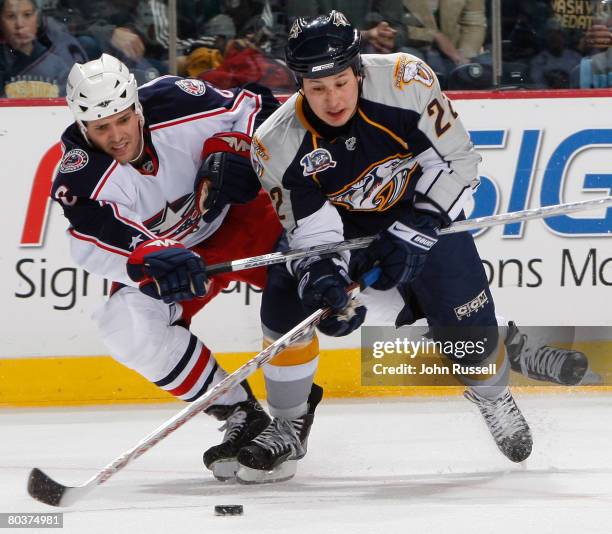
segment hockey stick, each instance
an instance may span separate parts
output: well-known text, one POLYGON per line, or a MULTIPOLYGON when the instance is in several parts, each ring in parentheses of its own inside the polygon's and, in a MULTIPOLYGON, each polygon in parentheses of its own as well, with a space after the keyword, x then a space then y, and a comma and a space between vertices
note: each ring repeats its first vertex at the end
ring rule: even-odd
MULTIPOLYGON (((213 404, 221 396, 237 385, 286 348, 300 339, 331 311, 328 307, 316 311, 288 332, 217 384, 198 399, 188 405, 181 411, 148 435, 136 445, 113 460, 88 480, 79 486, 66 486, 54 480, 37 467, 31 470, 28 481, 28 492, 34 499, 52 506, 70 506, 125 467, 183 425, 196 415, 213 404)), ((378 278, 380 271, 377 267, 365 274, 362 283, 362 287, 370 285, 378 278)), ((355 283, 349 289, 353 297, 358 293, 359 289, 355 283)))
POLYGON ((510 223, 535 219, 545 218, 603 207, 608 205, 612 205, 612 196, 609 196, 596 199, 563 204, 553 205, 502 214, 471 219, 456 222, 438 232, 439 235, 444 235, 510 223))
MULTIPOLYGON (((592 209, 612 204, 612 196, 597 199, 554 205, 508 213, 471 219, 452 223, 450 226, 439 231, 439 235, 444 235, 510 223, 540 218, 544 218, 592 209)), ((282 252, 278 252, 215 264, 207 267, 206 271, 208 275, 237 271, 287 262, 306 257, 317 255, 333 254, 337 252, 367 247, 375 237, 362 237, 355 239, 282 252)))
POLYGON ((46 504, 54 506, 70 506, 125 467, 132 461, 139 457, 202 411, 210 406, 221 396, 237 385, 287 347, 304 336, 306 332, 318 323, 329 310, 319 309, 287 333, 217 384, 201 397, 189 404, 177 414, 153 431, 133 447, 113 460, 87 481, 78 486, 66 486, 54 480, 38 468, 34 468, 30 473, 28 481, 28 493, 35 499, 46 504))

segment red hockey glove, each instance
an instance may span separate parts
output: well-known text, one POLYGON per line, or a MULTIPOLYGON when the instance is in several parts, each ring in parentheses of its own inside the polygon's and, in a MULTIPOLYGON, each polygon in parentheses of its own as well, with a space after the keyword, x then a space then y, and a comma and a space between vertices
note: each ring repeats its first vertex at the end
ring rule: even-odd
POLYGON ((212 220, 227 204, 236 203, 243 204, 255 198, 261 186, 257 176, 250 164, 250 148, 251 138, 245 134, 238 132, 217 133, 205 141, 202 153, 202 163, 198 171, 195 182, 196 203, 201 213, 205 215, 205 219, 212 220))

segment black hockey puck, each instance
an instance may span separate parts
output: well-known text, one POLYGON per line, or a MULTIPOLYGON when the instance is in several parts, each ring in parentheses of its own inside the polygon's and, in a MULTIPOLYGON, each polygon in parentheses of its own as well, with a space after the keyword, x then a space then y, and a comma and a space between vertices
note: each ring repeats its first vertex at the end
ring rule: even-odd
POLYGON ((215 505, 214 509, 215 515, 220 516, 232 516, 243 515, 243 505, 215 505))

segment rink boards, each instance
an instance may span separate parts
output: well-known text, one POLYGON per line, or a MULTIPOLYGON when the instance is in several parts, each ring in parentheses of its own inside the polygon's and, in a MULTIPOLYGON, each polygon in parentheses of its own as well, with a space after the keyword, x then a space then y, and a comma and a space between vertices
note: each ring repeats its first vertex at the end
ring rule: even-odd
MULTIPOLYGON (((106 355, 97 357, 0 359, 0 407, 15 406, 89 405, 93 404, 178 402, 173 396, 153 385, 136 373, 127 369, 106 355)), ((433 386, 431 379, 414 379, 411 386, 362 386, 360 351, 356 349, 329 349, 322 352, 315 381, 324 387, 326 398, 341 398, 399 396, 441 396, 461 394, 464 388, 460 385, 433 386)), ((511 374, 511 385, 529 393, 543 393, 612 391, 612 374, 611 343, 604 341, 577 344, 575 348, 589 355, 592 370, 601 376, 603 384, 576 387, 572 388, 545 384, 526 379, 514 373, 511 374)), ((254 353, 217 354, 219 362, 229 371, 233 371, 252 357, 254 353)), ((257 372, 248 379, 257 397, 266 399, 262 372, 257 372)))
MULTIPOLYGON (((58 137, 71 120, 63 102, 0 102, 0 148, 3 183, 10 184, 1 216, 4 235, 0 273, 5 318, 0 324, 0 405, 159 401, 165 394, 108 358, 90 316, 103 301, 108 285, 73 266, 64 232, 67 224, 58 206, 47 201, 51 180, 61 155, 58 137)), ((477 193, 471 216, 482 216, 558 203, 591 199, 611 194, 612 129, 608 128, 612 91, 581 93, 572 92, 461 94, 450 95, 483 160, 480 170, 482 184, 477 193)), ((612 308, 609 304, 612 290, 612 208, 592 212, 490 229, 475 235, 499 313, 522 324, 612 325, 612 308)), ((236 284, 207 308, 194 322, 194 330, 229 367, 235 367, 260 348, 259 297, 255 289, 236 284)), ((445 390, 417 388, 360 388, 358 339, 355 335, 339 339, 324 339, 319 378, 331 396, 440 393, 445 390)), ((593 340, 597 351, 612 354, 605 340, 593 340)), ((261 376, 254 379, 255 388, 261 388, 261 376)))

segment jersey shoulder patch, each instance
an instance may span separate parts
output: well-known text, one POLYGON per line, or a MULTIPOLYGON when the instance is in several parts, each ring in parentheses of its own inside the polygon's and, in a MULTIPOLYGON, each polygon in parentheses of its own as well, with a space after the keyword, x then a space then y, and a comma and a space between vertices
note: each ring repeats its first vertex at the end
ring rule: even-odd
POLYGON ((59 172, 66 174, 79 171, 84 168, 89 162, 89 157, 86 151, 80 148, 72 148, 64 154, 60 163, 59 172))
POLYGON ((63 190, 69 189, 72 195, 87 198, 91 197, 101 179, 116 162, 109 156, 92 148, 86 143, 81 135, 77 125, 74 123, 65 130, 61 139, 64 150, 52 188, 52 197, 57 198, 55 192, 61 185, 63 190))
POLYGON ((428 65, 416 57, 405 54, 400 54, 395 63, 393 75, 393 83, 394 87, 401 90, 405 87, 413 83, 418 83, 429 89, 433 87, 436 81, 436 76, 428 65))
POLYGON ((188 94, 194 96, 203 96, 206 92, 206 84, 202 80, 194 79, 181 79, 175 81, 175 85, 188 94))
POLYGON ((231 108, 237 95, 237 90, 221 90, 202 80, 172 76, 164 76, 139 87, 139 100, 143 107, 144 115, 148 125, 154 125, 205 112, 223 108, 231 108))
POLYGON ((389 81, 392 88, 402 91, 406 86, 416 85, 430 89, 436 84, 436 76, 432 69, 424 62, 417 57, 406 53, 398 53, 394 54, 363 54, 362 59, 365 75, 365 79, 376 84, 379 90, 389 86, 389 81))
POLYGON ((409 54, 399 53, 378 56, 374 55, 364 55, 363 67, 364 73, 364 79, 362 87, 362 97, 373 102, 389 106, 401 110, 415 112, 420 115, 424 110, 433 93, 439 92, 439 85, 435 74, 429 66, 418 58, 409 54))

